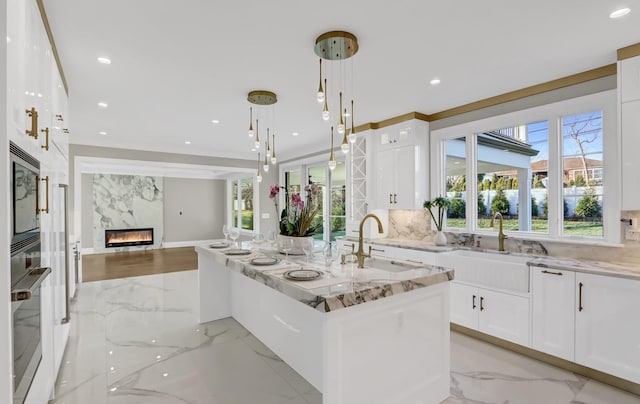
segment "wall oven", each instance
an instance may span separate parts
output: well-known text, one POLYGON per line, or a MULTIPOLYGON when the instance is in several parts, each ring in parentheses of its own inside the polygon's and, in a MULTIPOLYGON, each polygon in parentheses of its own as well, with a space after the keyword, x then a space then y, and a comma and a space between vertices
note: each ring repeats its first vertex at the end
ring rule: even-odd
POLYGON ((41 267, 41 252, 39 210, 38 201, 39 162, 11 142, 10 146, 11 166, 11 188, 12 214, 11 229, 12 233, 11 252, 11 305, 12 311, 14 404, 20 404, 24 402, 42 357, 41 340, 41 284, 52 270, 41 267))

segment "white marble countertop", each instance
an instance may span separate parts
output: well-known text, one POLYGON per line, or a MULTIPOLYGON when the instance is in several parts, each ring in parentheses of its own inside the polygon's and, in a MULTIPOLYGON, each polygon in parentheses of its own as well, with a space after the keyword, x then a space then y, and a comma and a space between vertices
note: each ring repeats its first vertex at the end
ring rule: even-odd
POLYGON ((197 253, 212 256, 219 263, 234 271, 242 274, 322 312, 328 312, 379 299, 452 280, 454 276, 453 270, 431 265, 424 265, 419 268, 397 273, 370 269, 357 269, 355 263, 341 264, 337 262, 328 267, 317 261, 313 261, 308 264, 304 262, 304 258, 289 257, 289 264, 285 265, 282 261, 275 265, 267 266, 251 265, 251 259, 271 255, 283 260, 284 256, 279 253, 252 252, 248 255, 226 255, 227 249, 215 249, 205 245, 195 247, 197 253), (285 271, 300 268, 321 270, 324 274, 321 279, 310 281, 291 281, 282 277, 285 271))
MULTIPOLYGON (((504 254, 530 257, 531 261, 527 262, 527 265, 564 270, 619 277, 640 280, 640 266, 635 266, 632 264, 621 264, 608 262, 584 260, 569 258, 525 254, 505 251, 506 252, 477 248, 473 248, 453 245, 441 246, 437 246, 432 243, 420 241, 399 239, 379 238, 381 239, 367 239, 366 243, 433 252, 445 252, 457 250, 469 250, 485 252, 489 254, 504 254)), ((344 237, 349 241, 357 241, 357 238, 351 237, 344 237)))

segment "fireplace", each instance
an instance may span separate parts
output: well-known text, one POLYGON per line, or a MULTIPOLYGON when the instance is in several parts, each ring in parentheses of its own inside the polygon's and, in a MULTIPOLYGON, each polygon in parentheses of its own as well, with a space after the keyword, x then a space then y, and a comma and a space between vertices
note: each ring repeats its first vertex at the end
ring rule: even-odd
POLYGON ((130 246, 152 245, 154 243, 153 228, 139 228, 137 229, 111 229, 105 230, 105 247, 108 248, 130 246))

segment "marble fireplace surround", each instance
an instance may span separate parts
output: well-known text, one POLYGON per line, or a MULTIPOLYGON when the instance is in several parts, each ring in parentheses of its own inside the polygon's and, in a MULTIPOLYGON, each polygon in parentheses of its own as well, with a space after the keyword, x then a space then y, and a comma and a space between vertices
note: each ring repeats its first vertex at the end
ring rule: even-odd
POLYGON ((140 250, 152 248, 160 248, 164 237, 164 190, 162 177, 131 175, 105 174, 94 174, 93 179, 93 240, 94 252, 98 253, 140 250), (111 247, 106 249, 105 238, 105 230, 116 229, 135 229, 137 228, 153 228, 154 240, 153 245, 111 247))
MULTIPOLYGON (((599 244, 573 243, 569 241, 535 240, 515 237, 510 234, 505 241, 505 250, 519 253, 599 261, 605 261, 615 263, 640 265, 640 243, 633 241, 624 241, 620 246, 607 246, 599 244)), ((435 231, 431 231, 431 217, 427 211, 419 209, 411 210, 389 210, 389 216, 387 237, 392 239, 418 241, 432 244, 435 231)), ((497 235, 477 234, 458 232, 445 232, 448 244, 458 246, 475 247, 479 240, 482 248, 498 249, 498 242, 497 235)))

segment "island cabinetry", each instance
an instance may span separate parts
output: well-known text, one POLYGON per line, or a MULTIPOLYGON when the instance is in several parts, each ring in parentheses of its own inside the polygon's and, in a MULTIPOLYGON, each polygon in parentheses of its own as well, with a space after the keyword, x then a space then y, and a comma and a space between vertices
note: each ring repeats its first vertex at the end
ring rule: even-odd
POLYGON ((574 308, 575 294, 575 272, 564 270, 552 269, 533 266, 531 270, 532 306, 532 348, 574 362, 574 350, 575 312, 574 308))
POLYGON ((636 280, 582 273, 576 273, 575 326, 575 362, 629 380, 635 383, 640 383, 640 324, 638 310, 640 306, 640 281, 636 280))
POLYGON ((529 347, 529 297, 475 286, 458 282, 451 282, 451 322, 509 341, 529 347))

